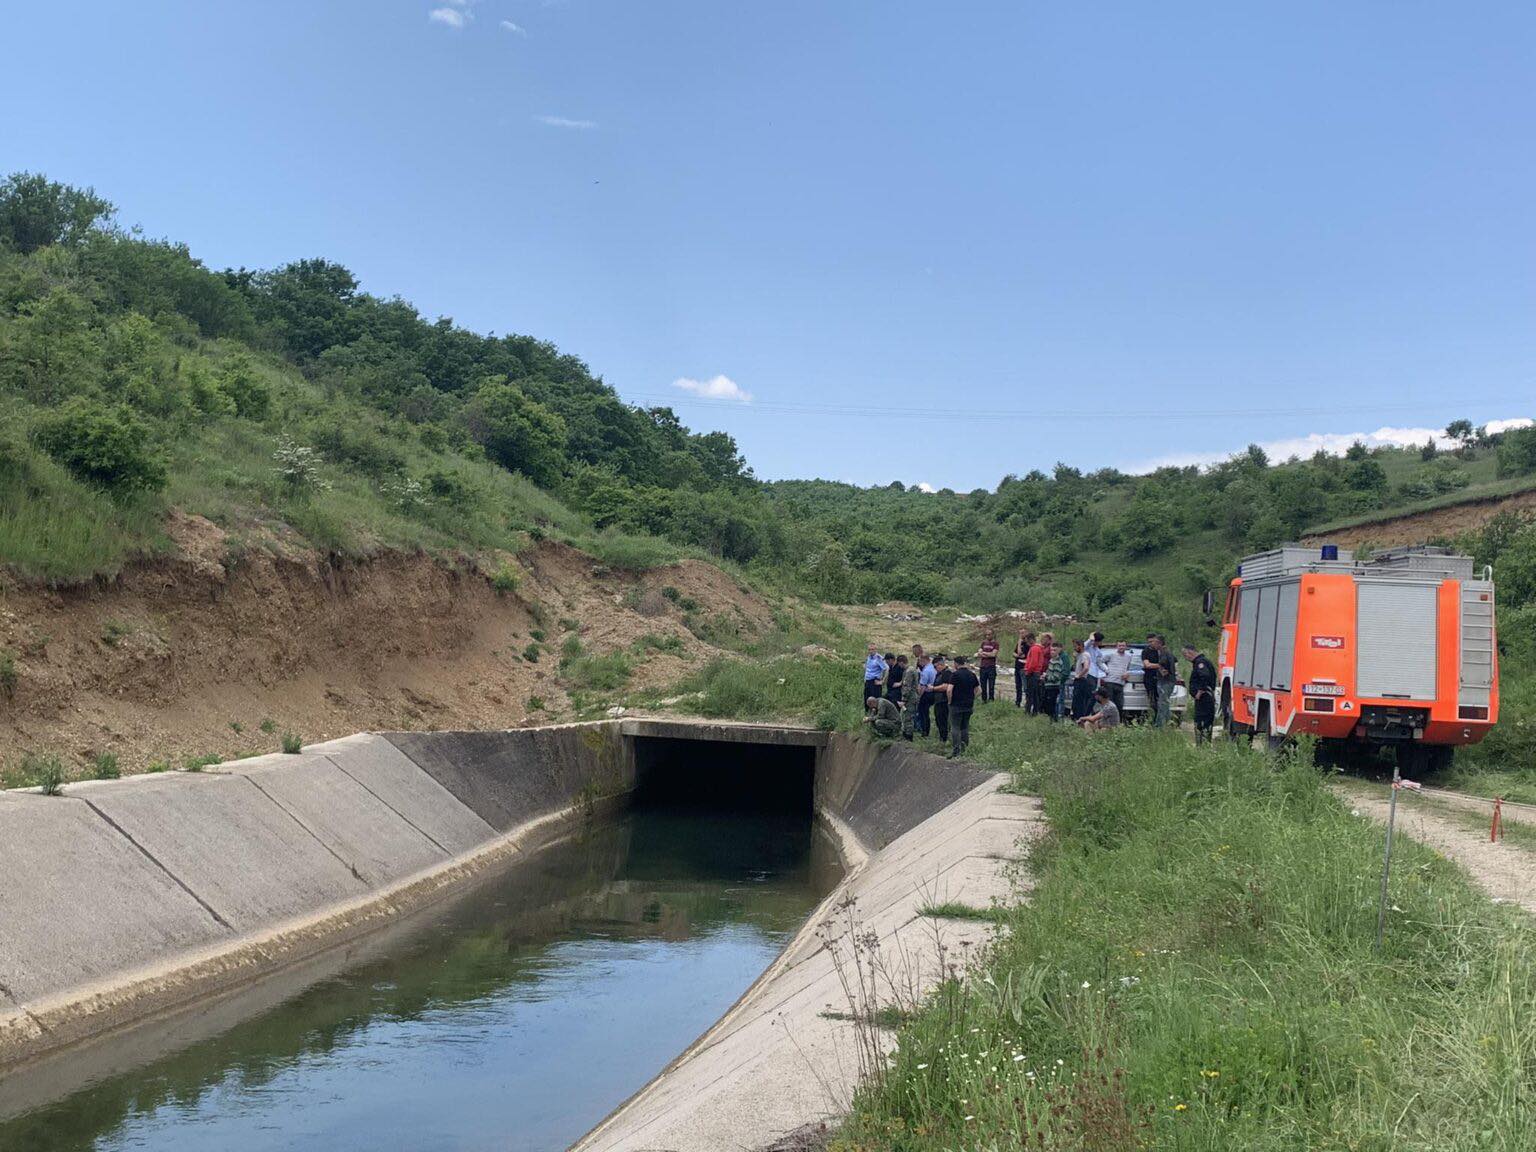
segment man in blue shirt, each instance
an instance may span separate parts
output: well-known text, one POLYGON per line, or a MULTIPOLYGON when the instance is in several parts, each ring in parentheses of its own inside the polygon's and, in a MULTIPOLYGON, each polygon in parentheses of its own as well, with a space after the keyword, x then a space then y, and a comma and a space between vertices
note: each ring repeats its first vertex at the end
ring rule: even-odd
POLYGON ((938 670, 926 655, 920 659, 918 714, 916 720, 916 730, 919 735, 928 736, 930 731, 930 712, 934 702, 935 694, 933 690, 938 670))
POLYGON ((889 667, 881 656, 875 643, 870 643, 867 648, 867 657, 864 672, 864 683, 861 695, 861 704, 872 696, 884 696, 883 683, 889 667))

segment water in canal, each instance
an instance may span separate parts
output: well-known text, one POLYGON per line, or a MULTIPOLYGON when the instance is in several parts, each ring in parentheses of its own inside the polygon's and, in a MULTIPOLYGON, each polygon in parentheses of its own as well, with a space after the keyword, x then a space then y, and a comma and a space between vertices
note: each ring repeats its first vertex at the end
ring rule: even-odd
POLYGON ((391 931, 228 1000, 95 1046, 78 1049, 0 1080, 0 1149, 4 1152, 121 1152, 389 1151, 562 1150, 642 1085, 722 1014, 763 971, 840 876, 836 854, 808 816, 643 808, 591 828, 391 931))

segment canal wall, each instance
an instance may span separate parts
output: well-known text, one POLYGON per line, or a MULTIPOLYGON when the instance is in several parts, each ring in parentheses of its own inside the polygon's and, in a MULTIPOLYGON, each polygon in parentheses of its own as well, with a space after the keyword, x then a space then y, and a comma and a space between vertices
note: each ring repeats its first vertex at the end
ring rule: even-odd
POLYGON ((607 723, 483 734, 359 735, 307 747, 298 755, 266 756, 205 769, 68 785, 59 796, 0 792, 0 1067, 229 990, 390 923, 499 861, 538 849, 580 817, 623 795, 631 784, 618 725, 607 723))
POLYGON ((984 909, 1021 898, 1029 884, 1021 864, 1028 845, 1044 828, 1038 799, 1005 792, 1007 776, 968 769, 904 744, 881 744, 834 734, 818 760, 817 790, 819 810, 842 834, 850 870, 774 963, 713 1028, 575 1146, 576 1152, 711 1152, 723 1148, 765 1150, 821 1146, 809 1137, 847 1112, 858 1085, 894 1047, 894 1033, 870 1025, 882 1008, 914 1009, 941 980, 964 971, 989 941, 993 928, 984 920, 932 916, 944 904, 984 909))
MULTIPOLYGON (((0 1061, 0 1067, 41 1056, 141 1020, 219 1011, 219 998, 402 920, 488 870, 536 850, 635 790, 638 740, 791 746, 815 757, 815 804, 838 835, 849 876, 782 956, 722 1021, 588 1140, 591 1148, 677 1147, 749 1146, 844 1107, 859 1066, 847 1024, 826 1015, 842 998, 827 942, 867 928, 918 963, 905 977, 914 996, 930 981, 920 904, 955 899, 981 904, 1005 891, 998 864, 1018 838, 1021 799, 998 793, 1000 779, 913 749, 794 727, 630 718, 515 731, 364 734, 204 770, 69 784, 61 796, 0 792, 0 1061)), ((975 922, 957 925, 952 945, 981 939, 975 922)))

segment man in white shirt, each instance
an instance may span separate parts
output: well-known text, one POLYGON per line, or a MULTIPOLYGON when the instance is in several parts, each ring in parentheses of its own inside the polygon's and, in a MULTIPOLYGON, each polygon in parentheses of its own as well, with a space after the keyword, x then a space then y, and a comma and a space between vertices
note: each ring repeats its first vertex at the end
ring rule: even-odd
POLYGON ((1104 674, 1102 686, 1108 690, 1118 712, 1123 710, 1125 685, 1133 665, 1132 657, 1125 642, 1119 641, 1112 652, 1104 654, 1103 659, 1104 674))

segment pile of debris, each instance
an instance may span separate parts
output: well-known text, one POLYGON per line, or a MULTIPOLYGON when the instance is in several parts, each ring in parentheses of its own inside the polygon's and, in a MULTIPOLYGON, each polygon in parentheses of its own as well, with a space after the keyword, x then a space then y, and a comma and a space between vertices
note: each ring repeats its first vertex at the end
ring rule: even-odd
POLYGON ((1037 610, 1009 610, 1004 612, 978 615, 962 614, 955 618, 955 624, 973 624, 978 637, 988 630, 1001 631, 1015 631, 1027 627, 1045 627, 1062 628, 1074 626, 1080 622, 1073 614, 1056 615, 1037 610))
POLYGON ((896 601, 879 602, 873 610, 884 620, 907 622, 924 620, 924 616, 920 609, 909 603, 896 601))

